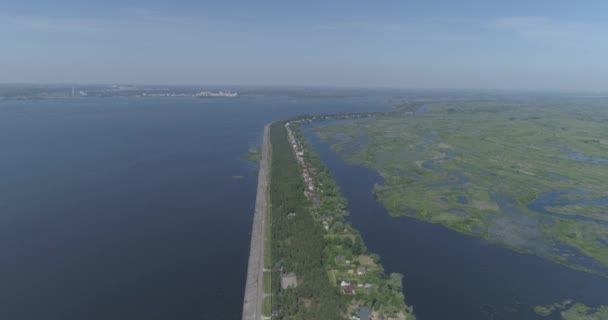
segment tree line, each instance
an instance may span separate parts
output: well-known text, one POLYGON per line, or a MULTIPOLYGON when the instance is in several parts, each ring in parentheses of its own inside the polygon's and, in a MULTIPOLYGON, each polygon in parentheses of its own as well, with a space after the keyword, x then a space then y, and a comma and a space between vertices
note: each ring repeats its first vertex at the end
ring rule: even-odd
POLYGON ((269 190, 271 234, 271 252, 273 268, 272 285, 272 301, 273 319, 342 319, 346 309, 346 305, 338 291, 328 280, 328 276, 323 265, 323 252, 325 245, 322 226, 314 220, 311 214, 309 201, 305 195, 305 187, 296 158, 288 141, 284 122, 275 122, 270 129, 270 137, 273 149, 271 157, 271 176, 269 190), (294 273, 297 278, 297 287, 281 289, 280 274, 294 273))

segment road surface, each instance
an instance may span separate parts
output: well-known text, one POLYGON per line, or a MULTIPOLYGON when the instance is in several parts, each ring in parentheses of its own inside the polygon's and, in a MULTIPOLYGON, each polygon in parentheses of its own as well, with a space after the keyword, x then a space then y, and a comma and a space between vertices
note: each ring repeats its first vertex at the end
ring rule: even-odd
POLYGON ((266 200, 269 175, 268 166, 271 151, 270 134, 269 136, 270 125, 266 125, 264 129, 264 134, 258 179, 257 193, 251 239, 246 286, 243 307, 242 320, 261 320, 264 298, 264 256, 265 222, 267 206, 266 200))

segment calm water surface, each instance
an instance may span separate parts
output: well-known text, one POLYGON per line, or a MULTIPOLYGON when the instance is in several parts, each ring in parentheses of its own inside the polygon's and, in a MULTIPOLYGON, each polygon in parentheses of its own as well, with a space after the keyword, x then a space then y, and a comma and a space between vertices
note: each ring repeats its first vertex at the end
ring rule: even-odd
POLYGON ((241 312, 257 178, 250 173, 257 166, 242 160, 248 149, 260 144, 263 125, 270 121, 296 115, 364 111, 387 109, 382 98, 298 99, 282 97, 244 97, 237 99, 145 98, 87 98, 28 101, 0 101, 0 319, 239 319, 241 312), (233 179, 232 175, 243 175, 244 179, 233 179))

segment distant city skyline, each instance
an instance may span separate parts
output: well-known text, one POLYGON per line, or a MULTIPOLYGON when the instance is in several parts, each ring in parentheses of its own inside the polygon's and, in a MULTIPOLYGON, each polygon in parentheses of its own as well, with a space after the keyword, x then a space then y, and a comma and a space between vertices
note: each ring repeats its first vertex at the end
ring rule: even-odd
POLYGON ((0 36, 4 44, 0 54, 0 83, 58 83, 67 84, 104 83, 199 85, 304 86, 485 89, 572 90, 608 91, 608 22, 605 18, 608 4, 602 1, 573 2, 569 1, 427 1, 423 2, 405 1, 364 2, 360 1, 305 2, 233 1, 109 1, 100 2, 64 1, 35 1, 6 3, 0 9, 0 36))

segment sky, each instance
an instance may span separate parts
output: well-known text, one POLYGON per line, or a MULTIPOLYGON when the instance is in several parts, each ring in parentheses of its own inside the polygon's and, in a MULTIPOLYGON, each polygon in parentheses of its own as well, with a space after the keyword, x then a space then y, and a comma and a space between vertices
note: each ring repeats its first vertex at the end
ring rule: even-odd
POLYGON ((173 1, 138 0, 76 1, 2 1, 0 7, 0 83, 120 83, 129 84, 258 85, 423 88, 459 88, 608 91, 608 1, 498 1, 490 0, 456 1, 450 0, 402 1, 289 1, 207 1, 203 0, 173 1))

